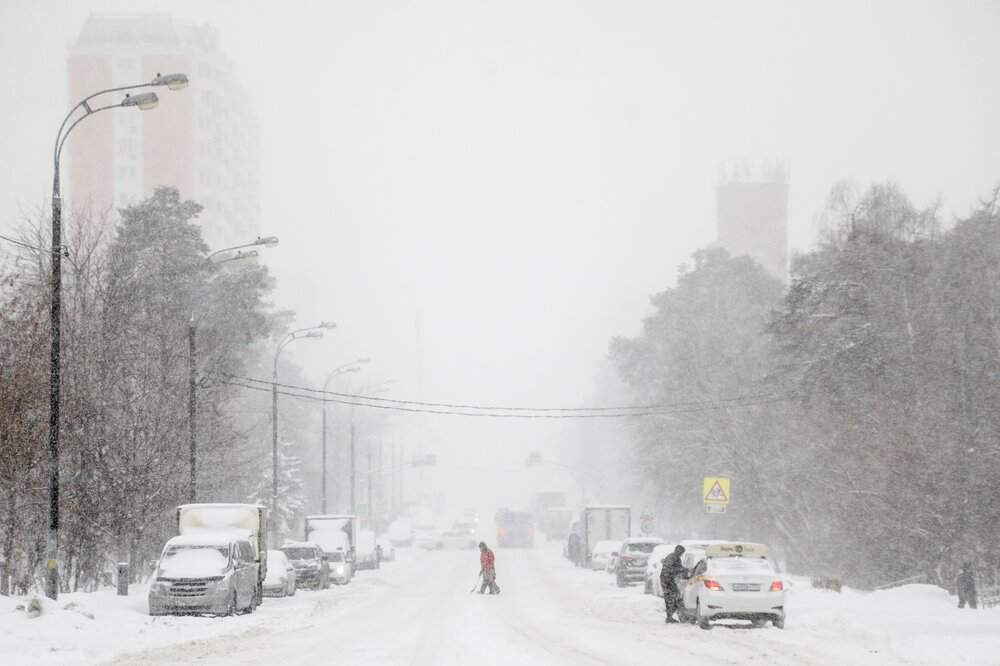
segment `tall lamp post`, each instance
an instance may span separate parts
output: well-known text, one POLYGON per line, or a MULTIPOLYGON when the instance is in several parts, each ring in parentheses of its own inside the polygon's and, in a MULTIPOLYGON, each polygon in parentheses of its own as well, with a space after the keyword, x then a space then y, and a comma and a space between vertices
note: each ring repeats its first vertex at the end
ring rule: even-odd
POLYGON ((55 600, 58 596, 58 575, 57 571, 59 516, 59 458, 61 367, 61 260, 63 249, 61 245, 61 226, 62 204, 60 188, 60 159, 62 150, 71 131, 84 119, 95 113, 109 109, 135 107, 144 110, 155 108, 158 103, 156 92, 145 92, 132 95, 127 94, 121 102, 93 108, 89 102, 100 95, 149 87, 166 86, 173 91, 187 87, 188 77, 182 73, 166 75, 158 75, 150 82, 101 90, 88 96, 74 106, 67 115, 60 126, 54 146, 52 210, 51 259, 52 264, 50 316, 51 326, 49 439, 49 512, 46 550, 47 556, 46 596, 55 600), (85 113, 73 120, 74 115, 81 109, 85 113))
MULTIPOLYGON (((196 343, 196 321, 193 311, 189 321, 188 333, 189 351, 189 470, 190 474, 189 487, 189 502, 196 503, 196 456, 197 442, 196 421, 197 413, 196 390, 197 360, 196 343)), ((258 256, 256 251, 242 252, 241 249, 258 246, 273 248, 279 244, 279 240, 275 235, 262 238, 258 237, 254 242, 222 249, 207 255, 206 260, 210 262, 219 263, 258 256), (235 250, 239 251, 235 256, 213 260, 217 255, 235 250)))
MULTIPOLYGON (((322 430, 321 437, 322 459, 321 488, 321 513, 326 515, 327 509, 327 401, 324 396, 322 407, 322 430)), ((360 358, 353 362, 339 366, 329 373, 323 385, 323 393, 325 394, 328 388, 330 381, 337 376, 349 372, 357 372, 361 371, 360 364, 365 364, 370 362, 371 358, 360 358)))
POLYGON ((272 521, 276 535, 277 533, 278 479, 279 468, 278 463, 278 405, 277 374, 279 357, 284 348, 293 341, 297 340, 323 337, 323 330, 334 330, 337 325, 333 322, 327 321, 313 327, 307 327, 290 332, 280 341, 275 352, 272 379, 272 455, 273 459, 272 476, 272 499, 271 503, 272 521))

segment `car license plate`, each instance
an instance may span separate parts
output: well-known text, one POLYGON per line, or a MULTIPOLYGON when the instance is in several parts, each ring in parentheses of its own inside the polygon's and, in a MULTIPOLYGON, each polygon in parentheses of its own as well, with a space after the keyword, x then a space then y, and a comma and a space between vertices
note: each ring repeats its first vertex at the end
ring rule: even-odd
POLYGON ((760 584, 736 583, 732 585, 733 591, 760 591, 760 584))

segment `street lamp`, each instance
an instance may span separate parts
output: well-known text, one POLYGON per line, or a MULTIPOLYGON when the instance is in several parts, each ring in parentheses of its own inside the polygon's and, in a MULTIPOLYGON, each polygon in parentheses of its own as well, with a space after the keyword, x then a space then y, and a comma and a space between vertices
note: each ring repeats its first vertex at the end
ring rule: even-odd
POLYGON ((61 243, 61 226, 62 204, 60 188, 60 156, 66 140, 73 129, 84 119, 97 112, 117 108, 137 107, 141 110, 153 109, 158 101, 157 94, 150 92, 125 97, 120 103, 92 108, 89 102, 96 97, 110 93, 164 85, 173 90, 184 88, 189 81, 184 73, 164 75, 159 74, 150 82, 101 90, 88 96, 74 106, 64 119, 58 131, 53 154, 53 169, 51 260, 52 264, 50 316, 51 328, 49 442, 49 513, 46 551, 47 557, 46 596, 55 600, 58 595, 58 578, 57 571, 59 516, 59 458, 61 366, 60 324, 61 316, 61 260, 63 249, 61 243), (79 109, 84 111, 83 115, 70 122, 79 109))
POLYGON ((277 535, 278 470, 278 402, 277 377, 278 361, 280 354, 287 345, 296 340, 302 339, 323 337, 323 330, 332 330, 336 329, 336 323, 327 321, 313 327, 307 327, 290 332, 280 341, 275 352, 272 379, 272 455, 273 459, 272 480, 272 499, 271 504, 272 524, 277 535))
MULTIPOLYGON (((188 333, 189 349, 189 470, 190 474, 189 485, 189 503, 196 503, 196 417, 197 413, 196 396, 196 321, 193 311, 189 321, 188 333)), ((206 261, 211 262, 213 257, 222 253, 258 245, 262 245, 269 248, 277 246, 279 240, 274 236, 270 236, 263 239, 259 238, 254 242, 227 248, 211 253, 206 257, 206 261)), ((258 256, 256 250, 246 253, 238 252, 235 256, 223 259, 217 263, 258 256)))
POLYGON ((362 368, 358 365, 368 363, 372 360, 369 358, 360 358, 353 362, 339 366, 329 373, 324 383, 323 388, 324 397, 322 405, 322 433, 321 437, 322 447, 321 501, 321 513, 326 515, 327 507, 327 402, 325 395, 331 380, 338 375, 350 372, 359 372, 362 368))

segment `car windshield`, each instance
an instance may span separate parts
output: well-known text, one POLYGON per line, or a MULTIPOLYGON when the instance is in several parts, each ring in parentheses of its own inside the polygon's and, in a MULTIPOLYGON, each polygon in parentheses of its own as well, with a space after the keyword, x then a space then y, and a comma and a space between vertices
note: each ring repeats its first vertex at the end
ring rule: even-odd
POLYGON ((330 562, 344 562, 344 557, 343 553, 339 552, 334 552, 329 554, 328 552, 327 557, 330 562))
POLYGON ((311 548, 299 547, 292 548, 283 548, 282 551, 288 558, 294 560, 315 559, 317 555, 315 550, 311 548))
POLYGON ((727 558, 719 559, 713 558, 709 560, 711 571, 718 573, 727 573, 731 572, 748 573, 774 573, 774 570, 770 562, 764 559, 756 558, 740 558, 727 558))
POLYGON ((628 551, 634 553, 643 553, 647 554, 651 553, 657 544, 652 542, 648 543, 632 543, 627 545, 628 551))
POLYGON ((175 545, 167 548, 164 552, 159 564, 160 569, 169 575, 188 576, 215 575, 224 571, 229 567, 229 546, 197 545, 175 545))

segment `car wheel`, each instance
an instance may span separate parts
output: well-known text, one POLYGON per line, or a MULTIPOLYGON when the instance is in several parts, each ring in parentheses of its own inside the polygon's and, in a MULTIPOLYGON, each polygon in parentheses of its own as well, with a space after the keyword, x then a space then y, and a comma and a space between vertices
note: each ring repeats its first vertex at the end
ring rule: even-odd
POLYGON ((767 620, 762 618, 752 620, 752 626, 759 629, 767 627, 767 620))
POLYGON ((235 589, 232 594, 226 615, 231 617, 237 615, 237 595, 235 589))
POLYGON ((701 629, 706 630, 710 629, 711 627, 710 623, 708 618, 704 617, 701 612, 700 605, 700 600, 696 602, 695 617, 695 621, 701 629))
POLYGON ((627 586, 627 583, 620 573, 616 576, 616 582, 618 587, 623 588, 627 586))
POLYGON ((784 617, 780 618, 776 618, 772 619, 772 623, 775 628, 780 629, 784 629, 785 621, 784 617))
POLYGON ((652 588, 651 584, 648 579, 645 581, 644 594, 652 594, 652 588))

